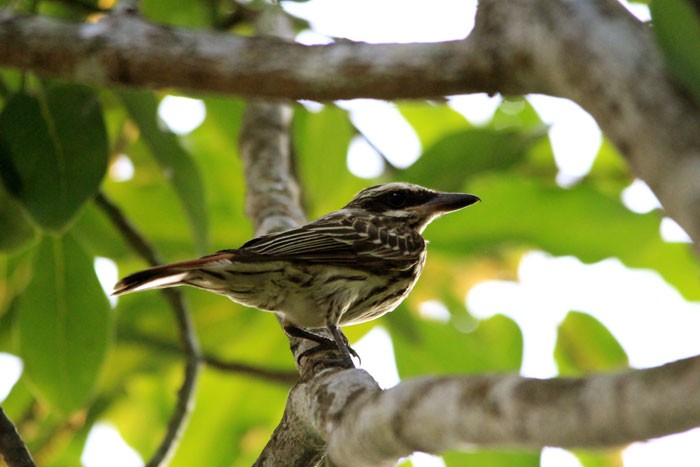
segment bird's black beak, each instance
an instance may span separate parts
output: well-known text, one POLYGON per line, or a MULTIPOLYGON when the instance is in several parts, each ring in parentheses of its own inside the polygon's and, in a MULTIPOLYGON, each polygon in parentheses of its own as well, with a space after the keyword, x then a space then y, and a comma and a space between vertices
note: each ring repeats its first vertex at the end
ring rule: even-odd
POLYGON ((479 197, 471 194, 457 193, 438 193, 436 197, 424 204, 423 207, 437 214, 442 214, 461 209, 477 202, 481 201, 479 197))

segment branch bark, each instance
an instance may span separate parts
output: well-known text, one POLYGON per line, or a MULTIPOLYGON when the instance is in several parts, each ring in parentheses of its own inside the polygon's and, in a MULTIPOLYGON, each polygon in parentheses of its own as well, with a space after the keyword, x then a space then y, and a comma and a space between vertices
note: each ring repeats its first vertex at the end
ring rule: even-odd
POLYGON ((397 459, 418 451, 434 453, 477 445, 503 445, 533 448, 551 446, 595 448, 613 446, 682 431, 700 425, 700 400, 696 396, 700 370, 700 356, 654 368, 617 374, 597 374, 585 378, 538 380, 511 375, 489 375, 421 378, 405 381, 390 390, 380 391, 369 376, 358 370, 349 370, 303 383, 290 402, 299 414, 311 414, 302 421, 328 442, 328 455, 335 465, 370 466, 393 465, 397 459))
MULTIPOLYGON (((432 44, 370 44, 346 42, 332 45, 303 46, 272 37, 240 37, 222 33, 189 30, 154 24, 134 15, 111 15, 94 24, 73 23, 36 16, 11 16, 0 20, 0 65, 31 71, 43 76, 57 77, 99 86, 129 85, 235 94, 247 97, 329 100, 363 96, 385 98, 439 96, 465 92, 465 84, 470 82, 486 84, 487 75, 478 76, 489 69, 473 69, 471 62, 479 58, 460 41, 432 44)), ((475 85, 470 91, 479 91, 482 87, 475 85)))
POLYGON ((481 0, 474 30, 466 40, 424 44, 370 44, 346 42, 320 46, 303 46, 272 38, 249 38, 156 25, 132 15, 111 15, 94 24, 76 24, 43 17, 11 16, 0 19, 0 65, 91 84, 142 86, 237 94, 249 97, 326 100, 371 97, 384 99, 423 98, 478 92, 513 94, 541 93, 570 98, 590 112, 629 162, 636 175, 648 183, 672 218, 686 229, 700 252, 700 131, 700 108, 668 73, 648 27, 640 23, 614 0, 577 1, 481 0))
MULTIPOLYGON (((244 165, 247 192, 246 199, 246 213, 254 224, 257 236, 292 228, 305 223, 305 216, 300 205, 299 187, 293 174, 290 129, 292 110, 288 104, 280 101, 253 100, 247 104, 239 137, 239 152, 244 165)), ((324 439, 312 431, 305 429, 301 419, 306 415, 299 413, 288 403, 281 421, 255 463, 256 466, 297 465, 315 465, 322 459, 326 445, 324 439)), ((332 367, 339 360, 333 351, 318 352, 307 358, 300 359, 303 352, 317 344, 288 335, 292 352, 303 380, 313 379, 318 372, 332 367)), ((291 28, 287 18, 278 8, 270 7, 257 19, 258 34, 290 38, 291 28)), ((298 384, 290 392, 290 400, 298 390, 298 384)), ((278 316, 281 326, 285 327, 285 320, 278 316)))
POLYGON ((0 408, 0 460, 3 460, 10 467, 34 467, 35 465, 31 455, 12 422, 7 416, 1 406, 0 408))

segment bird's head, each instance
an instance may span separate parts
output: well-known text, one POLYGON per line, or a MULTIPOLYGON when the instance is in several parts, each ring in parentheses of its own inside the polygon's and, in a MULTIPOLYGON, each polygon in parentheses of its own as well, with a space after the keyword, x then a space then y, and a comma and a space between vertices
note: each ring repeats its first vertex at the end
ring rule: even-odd
POLYGON ((396 182, 367 188, 358 193, 352 201, 346 205, 344 209, 360 209, 378 215, 394 218, 403 222, 420 232, 434 219, 446 213, 461 209, 481 200, 477 196, 469 194, 440 192, 412 184, 401 182, 396 182))

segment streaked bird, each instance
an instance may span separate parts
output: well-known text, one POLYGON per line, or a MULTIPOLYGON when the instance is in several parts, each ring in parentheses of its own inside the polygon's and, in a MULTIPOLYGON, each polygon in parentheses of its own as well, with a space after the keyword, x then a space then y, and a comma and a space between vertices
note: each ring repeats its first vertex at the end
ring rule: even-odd
POLYGON ((239 248, 224 250, 198 259, 158 266, 129 275, 115 285, 113 296, 144 290, 187 285, 225 296, 238 303, 279 314, 290 324, 285 329, 289 335, 310 339, 322 345, 337 345, 346 363, 352 366, 351 354, 356 355, 339 330, 339 326, 360 323, 377 318, 396 308, 410 292, 422 272, 426 257, 426 243, 421 234, 427 225, 440 215, 460 209, 479 201, 477 195, 439 192, 408 183, 390 183, 363 189, 344 207, 300 227, 252 239, 239 248), (333 337, 334 342, 304 329, 327 328, 333 337))

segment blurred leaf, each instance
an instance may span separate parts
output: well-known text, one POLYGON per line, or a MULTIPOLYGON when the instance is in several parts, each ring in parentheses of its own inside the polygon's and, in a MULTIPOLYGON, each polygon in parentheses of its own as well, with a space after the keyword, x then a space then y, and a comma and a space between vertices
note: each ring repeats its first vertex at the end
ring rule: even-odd
POLYGON ((73 85, 54 85, 47 88, 44 98, 40 99, 21 93, 13 96, 0 114, 0 173, 9 192, 22 203, 36 223, 46 230, 57 232, 65 230, 85 202, 96 193, 106 170, 108 155, 108 141, 99 103, 96 96, 89 88, 73 85))
POLYGON ((696 101, 700 103, 700 8, 697 4, 687 0, 657 0, 650 3, 650 8, 653 24, 653 31, 662 50, 668 66, 671 71, 694 95, 696 101))
POLYGON ((32 276, 35 253, 36 248, 27 248, 10 254, 0 254, 0 335, 3 335, 6 331, 3 326, 7 324, 4 320, 8 318, 2 314, 10 314, 18 296, 22 294, 31 280, 32 276))
POLYGON ((447 467, 468 467, 472 466, 485 467, 540 467, 540 452, 534 452, 507 450, 480 450, 473 452, 449 452, 444 454, 443 458, 447 467))
POLYGON ((622 454, 623 449, 615 448, 610 449, 600 450, 581 450, 579 449, 571 451, 579 460, 583 467, 623 467, 624 465, 622 454))
POLYGON ((98 256, 110 258, 118 258, 133 253, 121 235, 116 231, 112 223, 107 219, 105 214, 96 207, 95 203, 91 203, 84 210, 71 230, 71 235, 76 238, 91 256, 98 256))
POLYGON ((140 12, 144 17, 159 23, 190 27, 206 27, 210 26, 211 14, 210 8, 213 2, 203 2, 199 0, 178 0, 176 3, 168 0, 142 0, 141 5, 140 12))
POLYGON ((490 128, 497 129, 502 129, 537 130, 541 129, 544 125, 535 109, 525 97, 515 97, 509 96, 504 98, 498 107, 490 124, 490 128))
POLYGON ((614 371, 628 368, 629 362, 624 349, 606 327, 593 317, 587 314, 578 312, 570 312, 559 326, 554 356, 561 376, 578 376, 598 371, 614 371))
POLYGON ((84 20, 87 14, 98 12, 98 1, 94 0, 81 0, 79 1, 43 2, 37 2, 37 9, 34 13, 47 16, 69 20, 78 21, 84 20))
POLYGON ((589 174, 590 177, 610 179, 624 181, 622 182, 629 185, 629 170, 625 161, 616 148, 607 138, 603 138, 602 143, 589 174))
POLYGON ((458 191, 468 179, 484 171, 507 169, 522 159, 530 145, 547 134, 543 131, 523 132, 511 130, 496 130, 481 128, 471 128, 447 135, 425 150, 420 159, 407 169, 401 172, 401 179, 448 191, 458 191))
POLYGON ((388 320, 395 351, 397 367, 402 378, 427 374, 463 373, 467 374, 518 370, 521 364, 523 343, 521 331, 515 322, 502 315, 496 315, 479 323, 474 331, 466 333, 460 331, 450 323, 443 323, 426 320, 414 320, 404 309, 390 315, 388 320))
POLYGON ((160 164, 165 177, 170 180, 178 195, 189 220, 197 250, 201 254, 208 253, 208 224, 207 207, 204 195, 204 188, 199 171, 191 157, 182 147, 173 133, 161 129, 158 123, 157 116, 158 103, 153 93, 146 91, 123 91, 119 94, 130 114, 140 129, 141 135, 153 156, 160 164))
POLYGON ((288 388, 211 370, 205 369, 200 380, 197 397, 197 410, 192 417, 187 431, 172 461, 171 467, 201 465, 223 465, 235 467, 241 467, 253 465, 272 433, 284 410, 288 388))
POLYGON ((35 403, 35 399, 27 385, 25 378, 20 378, 12 388, 6 399, 2 401, 2 407, 11 419, 17 424, 21 418, 25 417, 27 412, 31 409, 31 406, 35 403))
POLYGON ((202 125, 188 135, 183 136, 183 141, 194 156, 195 162, 203 161, 199 166, 205 185, 208 213, 210 217, 210 236, 216 249, 236 247, 251 238, 253 234, 251 223, 244 213, 245 195, 246 187, 243 178, 243 167, 238 152, 238 135, 244 110, 244 103, 236 99, 209 96, 204 99, 207 115, 202 125))
POLYGON ((594 262, 617 256, 627 267, 641 267, 655 269, 688 299, 700 299, 700 289, 697 285, 699 266, 688 245, 670 244, 662 241, 659 232, 659 218, 655 213, 637 214, 626 209, 620 199, 601 192, 589 184, 583 183, 569 189, 563 189, 535 178, 520 177, 511 173, 506 175, 486 174, 468 184, 464 190, 479 195, 483 202, 469 208, 463 213, 457 213, 447 216, 429 227, 428 235, 431 240, 431 249, 457 254, 479 251, 488 252, 496 248, 515 245, 540 248, 554 255, 573 255, 585 262, 594 262))
POLYGON ((36 238, 34 226, 27 219, 18 202, 11 198, 5 190, 3 185, 0 183, 0 224, 2 227, 0 230, 0 252, 10 252, 18 250, 27 246, 36 238))
POLYGON ((359 191, 367 186, 367 182, 352 175, 347 168, 347 155, 349 144, 354 132, 346 111, 327 104, 320 112, 311 112, 301 108, 296 109, 293 128, 295 155, 298 162, 300 183, 303 188, 304 200, 307 204, 309 217, 313 218, 341 208, 359 191))
POLYGON ((456 133, 469 128, 470 124, 461 114, 446 104, 438 105, 432 103, 421 101, 415 102, 411 101, 398 104, 398 109, 415 131, 421 143, 424 150, 430 147, 437 141, 450 134, 456 133))
POLYGON ((33 279, 19 302, 19 327, 21 356, 25 365, 25 372, 43 398, 56 408, 67 414, 81 408, 91 397, 108 347, 110 322, 109 305, 96 277, 91 258, 86 255, 76 241, 68 235, 61 238, 45 237, 39 246, 33 279))
POLYGON ((105 414, 106 419, 117 428, 125 441, 146 459, 152 456, 162 437, 162 433, 175 406, 178 380, 181 379, 181 371, 178 366, 170 364, 164 367, 160 366, 157 371, 153 370, 149 373, 132 373, 125 383, 124 392, 124 397, 116 400, 105 414))

